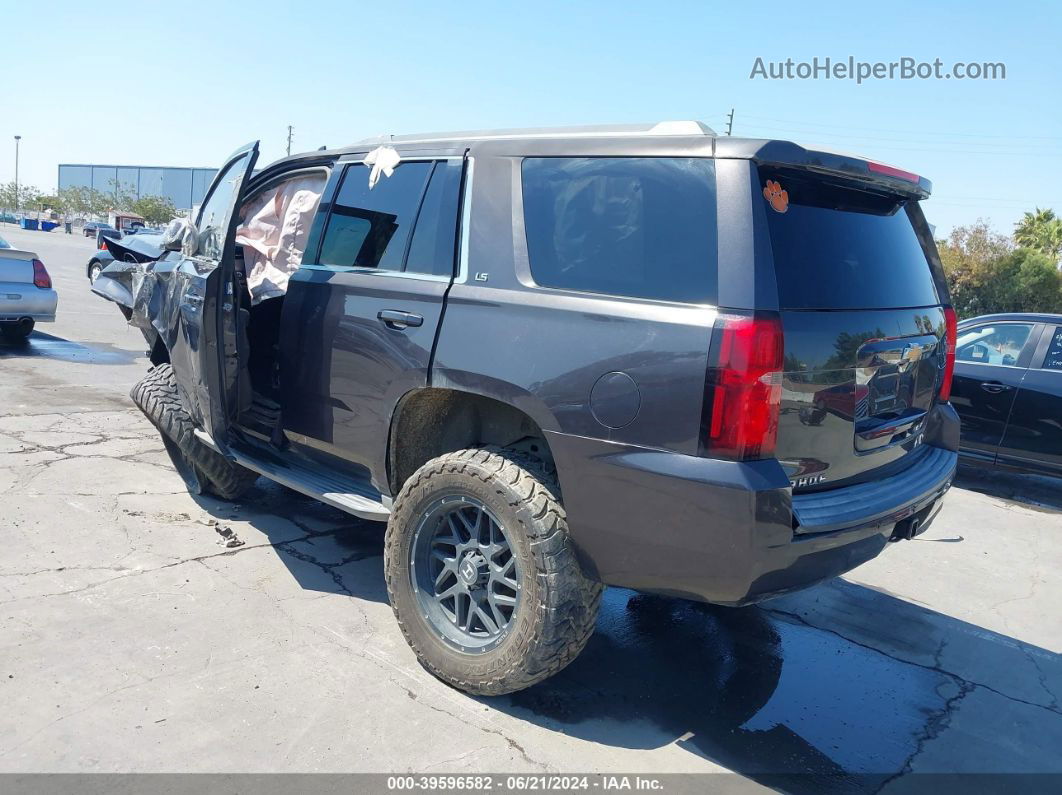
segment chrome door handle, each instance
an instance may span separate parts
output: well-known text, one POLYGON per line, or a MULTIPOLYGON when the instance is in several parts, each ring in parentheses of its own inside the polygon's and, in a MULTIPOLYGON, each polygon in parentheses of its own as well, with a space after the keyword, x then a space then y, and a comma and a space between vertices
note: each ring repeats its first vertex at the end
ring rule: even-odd
POLYGON ((420 327, 423 323, 423 317, 419 315, 405 311, 385 309, 378 312, 378 319, 385 323, 389 328, 400 330, 411 327, 420 327))
POLYGON ((989 382, 982 382, 981 385, 982 390, 994 394, 996 394, 1011 390, 1011 386, 998 382, 991 381, 989 382))

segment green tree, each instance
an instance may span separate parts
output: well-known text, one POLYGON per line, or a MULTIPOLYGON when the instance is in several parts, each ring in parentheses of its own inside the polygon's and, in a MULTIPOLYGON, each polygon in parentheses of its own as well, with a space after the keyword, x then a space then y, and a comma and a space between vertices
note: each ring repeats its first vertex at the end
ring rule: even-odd
POLYGON ((992 293, 996 265, 1014 249, 1012 240, 1007 236, 994 232, 986 220, 978 219, 973 225, 955 227, 947 241, 938 241, 938 249, 947 280, 952 301, 960 317, 970 317, 994 311, 995 299, 992 293))
POLYGON ((36 187, 19 183, 16 197, 15 182, 0 184, 0 207, 8 209, 36 209, 36 199, 40 196, 40 192, 36 187))
POLYGON ((1029 248, 1054 258, 1056 262, 1062 255, 1062 219, 1057 218, 1053 210, 1049 209, 1041 209, 1037 207, 1033 212, 1026 212, 1021 219, 1015 226, 1014 240, 1020 246, 1029 248))
POLYGON ((1014 240, 993 231, 988 223, 982 219, 969 226, 955 228, 947 241, 938 241, 938 248, 954 306, 960 317, 1006 312, 1062 312, 1062 277, 1057 266, 1059 253, 1029 243, 1051 239, 1042 232, 1058 222, 1052 211, 1038 209, 1032 213, 1026 213, 1023 221, 1018 224, 1014 240))
POLYGON ((82 186, 74 186, 59 190, 59 197, 68 212, 76 215, 88 217, 93 216, 104 216, 113 206, 113 197, 94 189, 82 186))
POLYGON ((1062 313, 1062 274, 1059 270, 1054 257, 1037 250, 1022 247, 1009 256, 1011 261, 1010 266, 1013 270, 1013 302, 1016 307, 1014 311, 1062 313))
POLYGON ((158 196, 145 196, 133 202, 130 209, 141 216, 151 225, 159 225, 167 223, 177 216, 176 206, 169 198, 158 196))
POLYGON ((36 198, 37 206, 57 212, 61 213, 66 212, 66 207, 64 202, 60 196, 56 195, 41 195, 36 198))

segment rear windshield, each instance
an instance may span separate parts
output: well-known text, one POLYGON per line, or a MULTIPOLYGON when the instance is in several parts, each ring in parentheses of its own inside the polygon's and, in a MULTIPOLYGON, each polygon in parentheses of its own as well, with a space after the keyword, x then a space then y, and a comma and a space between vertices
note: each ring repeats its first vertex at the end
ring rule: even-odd
POLYGON ((898 198, 879 195, 789 174, 760 169, 761 188, 765 189, 767 215, 776 273, 779 306, 786 309, 870 309, 931 306, 939 302, 930 265, 915 229, 914 211, 898 198), (788 201, 778 200, 778 191, 785 191, 788 201))

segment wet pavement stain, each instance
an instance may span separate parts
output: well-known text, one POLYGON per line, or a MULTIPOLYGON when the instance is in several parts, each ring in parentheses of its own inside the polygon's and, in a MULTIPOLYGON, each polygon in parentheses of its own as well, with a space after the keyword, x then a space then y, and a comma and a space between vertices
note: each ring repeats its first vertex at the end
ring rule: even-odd
POLYGON ((945 724, 951 707, 972 688, 951 675, 908 662, 760 607, 722 608, 610 588, 605 597, 595 633, 583 654, 557 676, 528 690, 489 703, 508 712, 584 740, 635 749, 651 749, 673 743, 736 772, 787 792, 873 792, 908 766, 923 742, 945 724))
POLYGON ((67 362, 94 364, 129 364, 146 355, 143 351, 130 351, 104 343, 79 343, 39 332, 35 332, 24 342, 0 342, 0 358, 44 358, 67 362))

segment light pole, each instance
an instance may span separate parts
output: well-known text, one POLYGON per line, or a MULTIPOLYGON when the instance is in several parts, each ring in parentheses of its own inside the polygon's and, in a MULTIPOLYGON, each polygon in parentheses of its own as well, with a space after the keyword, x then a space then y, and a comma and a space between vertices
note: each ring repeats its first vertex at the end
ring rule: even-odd
POLYGON ((19 208, 19 147, 21 136, 16 134, 14 137, 16 146, 15 163, 15 193, 14 200, 16 213, 19 208))

